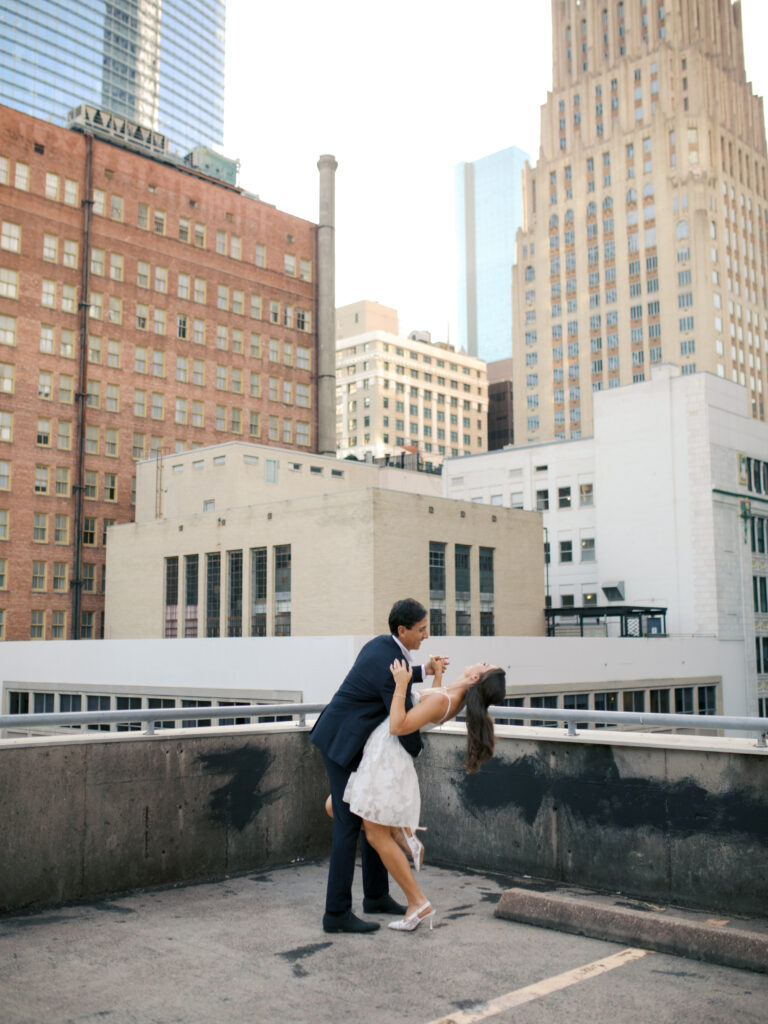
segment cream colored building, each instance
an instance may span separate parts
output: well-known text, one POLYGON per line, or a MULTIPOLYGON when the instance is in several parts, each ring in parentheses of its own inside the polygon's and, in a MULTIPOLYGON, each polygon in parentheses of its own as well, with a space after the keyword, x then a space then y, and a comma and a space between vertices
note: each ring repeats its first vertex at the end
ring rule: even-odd
POLYGON ((752 415, 765 420, 766 358, 768 351, 768 291, 766 287, 766 229, 768 225, 768 170, 762 98, 755 96, 745 74, 740 5, 729 0, 675 0, 662 4, 633 0, 609 4, 596 0, 552 0, 553 85, 541 112, 541 148, 536 166, 526 166, 523 183, 523 228, 518 232, 516 263, 513 273, 515 444, 530 444, 593 434, 593 392, 649 379, 651 365, 667 362, 681 365, 683 373, 707 371, 747 387, 752 415))
POLYGON ((139 464, 137 478, 136 522, 108 529, 105 637, 126 638, 372 634, 380 631, 394 600, 410 594, 429 606, 432 635, 544 635, 543 545, 540 514, 455 501, 438 496, 439 477, 234 442, 139 464))
POLYGON ((447 457, 486 451, 488 395, 486 363, 444 343, 432 343, 428 332, 413 332, 407 339, 396 334, 397 312, 376 303, 362 302, 337 309, 336 385, 338 454, 363 459, 396 458, 405 452, 418 453, 419 459, 437 466, 447 457))

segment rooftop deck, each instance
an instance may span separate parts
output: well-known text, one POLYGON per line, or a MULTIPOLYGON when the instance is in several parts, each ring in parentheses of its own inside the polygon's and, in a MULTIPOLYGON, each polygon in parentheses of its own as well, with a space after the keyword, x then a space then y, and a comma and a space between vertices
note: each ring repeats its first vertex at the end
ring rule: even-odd
MULTIPOLYGON (((421 882, 437 909, 435 929, 406 934, 383 929, 371 935, 326 935, 320 927, 328 862, 320 860, 193 885, 154 889, 22 915, 0 917, 0 1014, 3 1024, 240 1024, 271 1021, 320 1024, 362 1020, 367 1024, 464 1024, 487 1020, 495 1024, 586 1022, 596 1024, 764 1023, 768 1001, 768 976, 501 919, 494 912, 512 882, 540 890, 538 882, 424 865, 421 882)), ((359 871, 356 876, 355 905, 360 910, 359 871)), ((609 902, 627 905, 627 899, 614 893, 609 902)), ((584 913, 590 914, 589 896, 582 895, 584 913)))

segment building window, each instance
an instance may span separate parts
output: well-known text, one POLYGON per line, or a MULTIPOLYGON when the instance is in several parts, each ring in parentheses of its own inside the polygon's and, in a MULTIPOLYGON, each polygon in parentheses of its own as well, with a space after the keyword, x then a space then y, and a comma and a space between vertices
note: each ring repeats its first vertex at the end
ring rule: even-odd
POLYGON ((267 547, 251 549, 251 619, 250 636, 267 636, 267 547))
POLYGON ((185 555, 184 562, 185 579, 184 586, 185 601, 184 618, 184 636, 188 638, 198 636, 198 592, 199 570, 199 555, 185 555))
POLYGON ((495 589, 494 572, 494 549, 487 547, 479 547, 479 579, 480 601, 480 636, 495 636, 495 609, 494 604, 495 600, 494 593, 495 589))
POLYGON ((228 566, 228 592, 227 615, 227 637, 233 637, 242 636, 243 554, 240 549, 227 552, 228 566))
POLYGON ((454 554, 455 586, 455 606, 456 622, 455 635, 460 636, 471 636, 471 595, 470 572, 470 557, 471 549, 469 545, 456 544, 454 554))
POLYGON ((573 560, 573 545, 571 540, 562 540, 559 542, 560 550, 560 563, 571 563, 573 560))
POLYGON ((206 553, 206 637, 220 637, 220 581, 221 559, 220 552, 206 553))
POLYGON ((291 636, 291 544, 286 545, 279 545, 274 548, 274 574, 275 578, 274 603, 274 636, 291 636))
POLYGON ((437 636, 446 635, 446 588, 445 543, 437 542, 429 542, 429 587, 430 609, 430 634, 437 636))
POLYGON ((179 560, 177 555, 165 559, 165 618, 164 637, 169 638, 176 638, 178 634, 179 573, 179 560))
POLYGON ((581 562, 594 562, 596 557, 595 548, 595 538, 583 538, 581 541, 581 562))

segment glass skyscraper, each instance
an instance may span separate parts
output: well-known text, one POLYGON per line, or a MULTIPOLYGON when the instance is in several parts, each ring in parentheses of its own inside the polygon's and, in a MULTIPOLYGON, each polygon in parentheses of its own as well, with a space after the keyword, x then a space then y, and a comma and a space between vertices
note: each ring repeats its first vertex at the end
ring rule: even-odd
POLYGON ((471 163, 461 163, 456 168, 456 183, 459 271, 459 314, 460 346, 485 361, 495 361, 512 356, 512 267, 515 257, 515 235, 522 218, 522 170, 529 156, 514 146, 471 163))
POLYGON ((165 135, 171 149, 185 154, 198 145, 211 146, 223 141, 225 0, 0 0, 0 103, 47 121, 65 126, 67 113, 83 102, 107 110, 165 135))

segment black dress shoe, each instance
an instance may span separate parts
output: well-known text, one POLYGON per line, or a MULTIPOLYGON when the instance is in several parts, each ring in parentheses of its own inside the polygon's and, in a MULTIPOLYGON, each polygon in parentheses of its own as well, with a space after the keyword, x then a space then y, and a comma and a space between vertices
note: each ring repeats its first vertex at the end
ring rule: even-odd
POLYGON ((364 921, 356 917, 351 911, 339 914, 334 914, 326 913, 323 918, 323 928, 326 933, 348 932, 351 933, 363 933, 372 932, 379 929, 380 925, 375 922, 364 921))
POLYGON ((380 913, 397 915, 404 917, 407 910, 407 907, 398 903, 387 893, 380 897, 376 898, 364 898, 363 903, 363 909, 365 913, 380 913))

